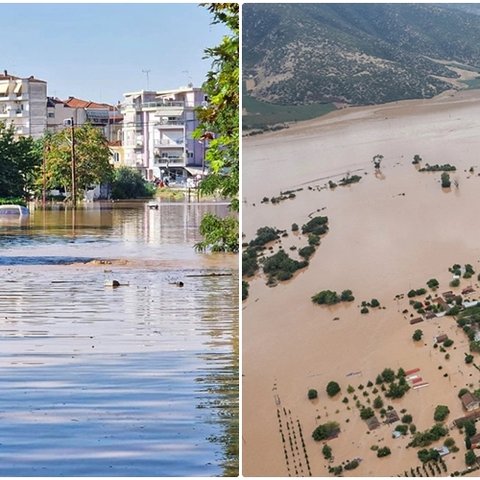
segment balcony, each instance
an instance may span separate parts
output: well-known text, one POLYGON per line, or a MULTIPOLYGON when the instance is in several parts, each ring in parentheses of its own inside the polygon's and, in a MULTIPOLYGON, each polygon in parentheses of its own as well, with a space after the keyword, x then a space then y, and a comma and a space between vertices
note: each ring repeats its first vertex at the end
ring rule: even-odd
POLYGON ((142 108, 152 109, 167 107, 179 107, 183 108, 185 106, 185 102, 181 101, 165 101, 163 102, 146 102, 142 104, 142 108))
POLYGON ((168 140, 155 140, 154 143, 154 147, 158 148, 162 148, 166 147, 166 148, 170 147, 174 147, 178 148, 179 147, 183 147, 185 143, 184 139, 180 139, 176 141, 168 140))
MULTIPOLYGON (((175 128, 179 129, 183 129, 184 125, 185 125, 185 121, 181 120, 160 120, 159 122, 154 124, 156 128, 160 127, 162 129, 166 128, 171 129, 175 129, 175 128)), ((153 115, 156 116, 161 116, 159 115, 153 115)))
POLYGON ((154 162, 156 166, 173 166, 184 165, 184 160, 183 156, 171 156, 167 157, 156 155, 154 157, 154 162))

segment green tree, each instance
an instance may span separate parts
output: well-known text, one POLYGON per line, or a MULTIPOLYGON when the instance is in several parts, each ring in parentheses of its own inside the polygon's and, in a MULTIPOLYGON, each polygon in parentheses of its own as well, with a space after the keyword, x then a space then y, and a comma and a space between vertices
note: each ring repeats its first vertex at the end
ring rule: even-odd
POLYGON ((434 420, 437 421, 443 421, 447 417, 450 412, 448 406, 442 405, 437 405, 434 412, 434 420))
POLYGON ((327 422, 329 423, 319 425, 314 431, 312 435, 315 441, 325 440, 335 435, 340 431, 338 422, 327 422))
MULTIPOLYGON (((211 68, 202 87, 210 100, 209 105, 197 111, 200 124, 193 137, 205 140, 213 135, 206 152, 206 161, 210 169, 209 173, 200 185, 201 192, 205 194, 219 193, 230 200, 232 212, 238 212, 239 208, 238 194, 239 190, 239 3, 210 3, 205 5, 213 16, 213 24, 221 23, 227 26, 231 33, 223 37, 219 45, 205 51, 207 57, 213 60, 211 68)), ((238 219, 229 216, 213 221, 211 213, 202 220, 200 231, 205 239, 196 245, 197 250, 203 251, 210 247, 215 250, 238 252, 238 219), (218 236, 210 234, 212 229, 228 232, 229 242, 210 242, 218 236), (233 243, 236 228, 237 245, 233 243), (224 228, 220 227, 222 222, 227 224, 224 228)))
POLYGON ((228 216, 223 219, 212 213, 206 213, 203 218, 200 227, 200 232, 204 239, 203 241, 196 244, 195 247, 198 251, 202 251, 206 250, 207 246, 210 246, 211 250, 215 252, 238 252, 239 245, 238 236, 238 222, 235 218, 228 216))
POLYGON ((330 381, 327 385, 326 390, 327 394, 331 397, 332 397, 339 393, 341 389, 338 383, 333 381, 330 381))
POLYGON ((149 198, 153 196, 154 190, 149 183, 145 181, 145 180, 139 171, 135 169, 127 167, 120 167, 114 171, 113 177, 111 194, 113 199, 149 198))
POLYGON ((41 144, 30 137, 21 137, 15 140, 14 127, 12 126, 7 127, 4 123, 0 122, 0 197, 20 197, 25 198, 32 191, 34 182, 35 174, 41 164, 41 144))
MULTIPOLYGON (((110 182, 113 177, 113 168, 110 162, 110 152, 105 138, 100 130, 87 123, 75 128, 75 152, 76 174, 76 184, 78 192, 84 191, 89 187, 98 184, 110 182)), ((71 148, 72 150, 70 130, 63 130, 48 136, 44 139, 45 147, 46 173, 46 185, 48 189, 62 187, 71 192, 72 179, 71 148)), ((41 182, 42 178, 37 178, 37 185, 41 182)))
POLYGON ((322 453, 325 459, 328 460, 332 458, 332 448, 327 444, 325 444, 322 449, 322 453))
POLYGON ((465 462, 467 466, 471 466, 475 464, 476 462, 476 457, 475 453, 471 450, 469 450, 469 451, 465 453, 465 462))
POLYGON ((379 409, 383 407, 384 403, 381 397, 379 396, 378 396, 374 399, 373 403, 373 407, 376 409, 379 409))
POLYGON ((422 338, 423 334, 422 330, 418 329, 417 329, 412 336, 412 339, 415 341, 420 341, 422 338))
POLYGON ((309 389, 308 392, 308 398, 311 400, 316 399, 318 397, 318 393, 316 389, 309 389))
POLYGON ((448 188, 451 186, 450 175, 447 173, 445 172, 441 174, 441 184, 442 188, 448 188))

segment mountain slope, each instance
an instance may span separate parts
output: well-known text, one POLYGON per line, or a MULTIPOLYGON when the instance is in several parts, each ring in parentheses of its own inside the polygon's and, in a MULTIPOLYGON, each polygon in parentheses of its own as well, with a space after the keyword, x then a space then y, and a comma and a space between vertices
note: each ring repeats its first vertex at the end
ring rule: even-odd
POLYGON ((339 102, 351 104, 371 104, 410 98, 428 98, 452 87, 447 79, 459 77, 457 73, 436 60, 458 62, 480 69, 480 21, 478 15, 462 8, 432 4, 243 4, 243 67, 248 93, 255 98, 276 103, 297 104, 339 102))

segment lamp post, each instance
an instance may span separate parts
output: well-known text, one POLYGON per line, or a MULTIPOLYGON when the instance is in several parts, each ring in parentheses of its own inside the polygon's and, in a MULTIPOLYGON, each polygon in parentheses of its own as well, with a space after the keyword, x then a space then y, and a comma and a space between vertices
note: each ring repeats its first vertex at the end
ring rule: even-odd
POLYGON ((63 122, 65 126, 71 126, 71 169, 72 187, 71 185, 72 193, 71 191, 72 199, 72 204, 74 209, 76 206, 76 167, 75 148, 74 119, 75 118, 71 117, 63 122))

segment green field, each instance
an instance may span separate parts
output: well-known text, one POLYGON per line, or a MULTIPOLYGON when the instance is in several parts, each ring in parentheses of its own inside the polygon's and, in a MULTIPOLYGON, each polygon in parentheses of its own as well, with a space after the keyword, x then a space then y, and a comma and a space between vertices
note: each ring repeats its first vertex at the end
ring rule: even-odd
POLYGON ((290 105, 281 105, 260 101, 246 94, 243 97, 243 107, 248 113, 242 117, 244 130, 255 129, 261 129, 265 127, 286 122, 293 122, 311 119, 325 114, 335 110, 335 106, 331 104, 290 105))

